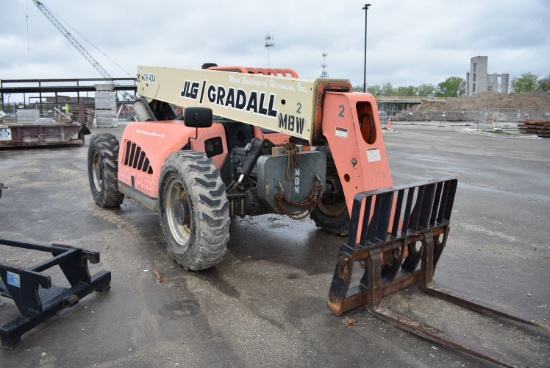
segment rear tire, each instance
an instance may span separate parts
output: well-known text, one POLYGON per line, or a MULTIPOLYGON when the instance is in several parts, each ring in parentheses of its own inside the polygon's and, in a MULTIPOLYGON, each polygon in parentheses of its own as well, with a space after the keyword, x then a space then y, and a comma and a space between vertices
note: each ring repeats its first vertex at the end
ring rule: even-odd
POLYGON ((101 133, 93 136, 89 144, 88 155, 88 174, 92 195, 97 205, 103 208, 112 208, 117 207, 124 201, 124 196, 118 189, 118 161, 119 143, 114 135, 106 133, 101 133))
POLYGON ((344 236, 348 235, 348 230, 350 222, 350 218, 347 207, 346 201, 343 190, 332 155, 328 152, 327 157, 326 184, 332 188, 332 193, 327 197, 323 197, 309 217, 314 220, 316 226, 330 233, 344 236))
POLYGON ((212 267, 220 262, 227 249, 227 243, 229 239, 229 203, 226 196, 225 187, 220 177, 219 172, 214 166, 212 160, 203 153, 194 151, 180 151, 172 153, 166 160, 160 174, 159 193, 159 201, 160 223, 169 252, 176 262, 188 270, 198 271, 212 267))

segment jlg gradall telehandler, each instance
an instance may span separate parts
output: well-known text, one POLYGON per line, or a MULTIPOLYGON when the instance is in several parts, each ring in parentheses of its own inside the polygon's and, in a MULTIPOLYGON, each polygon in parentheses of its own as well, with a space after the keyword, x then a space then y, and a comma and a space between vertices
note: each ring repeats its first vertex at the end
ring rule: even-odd
POLYGON ((161 226, 170 253, 176 261, 188 270, 202 270, 216 265, 223 257, 229 237, 229 222, 233 216, 259 215, 269 213, 285 214, 296 218, 310 215, 318 227, 335 234, 347 234, 353 199, 358 192, 390 187, 392 182, 374 98, 368 94, 352 93, 350 81, 332 79, 302 80, 293 70, 211 66, 207 69, 195 70, 138 66, 138 93, 141 99, 133 105, 140 122, 129 124, 119 145, 115 137, 107 134, 95 135, 89 145, 90 180, 93 197, 100 207, 118 207, 126 196, 159 213, 161 226), (177 117, 173 107, 184 107, 184 113, 177 117))
POLYGON ((161 67, 138 66, 138 96, 134 108, 139 120, 126 126, 120 143, 112 134, 95 134, 89 143, 88 168, 92 194, 99 207, 118 207, 126 196, 160 214, 160 223, 169 254, 187 270, 204 270, 219 263, 227 249, 230 219, 235 216, 250 216, 272 213, 298 218, 311 217, 319 228, 334 234, 348 235, 348 243, 341 247, 329 295, 329 307, 337 315, 365 303, 370 312, 420 336, 450 345, 499 363, 506 360, 434 329, 398 315, 380 306, 382 296, 418 282, 424 290, 462 304, 464 300, 433 287, 431 282, 436 263, 446 243, 457 181, 453 179, 434 180, 407 186, 393 187, 375 98, 369 93, 354 93, 348 80, 336 79, 303 80, 291 69, 244 68, 239 66, 222 67, 206 63, 202 69, 192 70, 161 67), (354 266, 365 270, 359 284, 350 288, 354 266))

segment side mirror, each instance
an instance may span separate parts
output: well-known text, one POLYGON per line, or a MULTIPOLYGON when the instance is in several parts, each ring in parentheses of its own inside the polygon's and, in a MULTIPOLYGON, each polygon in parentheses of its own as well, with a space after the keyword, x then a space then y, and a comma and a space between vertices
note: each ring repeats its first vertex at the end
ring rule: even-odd
POLYGON ((204 128, 211 127, 213 119, 212 111, 210 108, 198 107, 189 107, 184 109, 184 122, 185 126, 199 128, 204 128))

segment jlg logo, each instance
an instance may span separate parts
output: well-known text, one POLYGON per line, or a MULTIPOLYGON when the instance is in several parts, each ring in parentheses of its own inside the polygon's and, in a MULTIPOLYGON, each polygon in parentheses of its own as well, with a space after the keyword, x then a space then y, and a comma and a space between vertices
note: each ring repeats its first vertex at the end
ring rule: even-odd
POLYGON ((182 97, 186 97, 194 99, 197 99, 199 90, 200 84, 199 82, 186 80, 184 83, 184 86, 180 94, 182 97))

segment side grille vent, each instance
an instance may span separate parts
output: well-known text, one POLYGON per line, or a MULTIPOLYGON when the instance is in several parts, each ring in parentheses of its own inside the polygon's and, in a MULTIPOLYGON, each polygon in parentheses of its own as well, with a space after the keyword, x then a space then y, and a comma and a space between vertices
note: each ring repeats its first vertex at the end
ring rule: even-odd
POLYGON ((145 153, 137 144, 128 140, 126 143, 125 159, 124 164, 133 168, 139 170, 148 174, 153 174, 153 170, 145 153))

